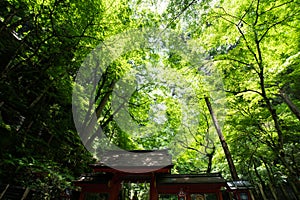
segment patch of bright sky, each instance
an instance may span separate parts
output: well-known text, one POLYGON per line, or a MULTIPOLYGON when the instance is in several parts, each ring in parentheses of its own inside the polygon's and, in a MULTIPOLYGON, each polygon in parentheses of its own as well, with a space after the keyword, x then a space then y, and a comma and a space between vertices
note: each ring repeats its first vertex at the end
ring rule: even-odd
POLYGON ((161 14, 165 12, 168 6, 169 2, 169 0, 158 0, 156 4, 154 6, 150 7, 151 11, 156 12, 159 14, 161 14))
POLYGON ((160 15, 164 13, 166 10, 168 6, 169 2, 169 0, 150 0, 152 1, 146 0, 141 0, 143 1, 134 0, 132 4, 137 10, 137 12, 141 12, 145 10, 150 10, 152 12, 160 14, 160 15), (138 5, 138 6, 135 5, 139 4, 138 5), (137 3, 138 2, 140 3, 137 3))
POLYGON ((151 108, 149 113, 150 117, 150 119, 154 121, 157 124, 161 125, 163 124, 168 120, 166 114, 165 115, 167 108, 167 107, 165 103, 160 103, 156 104, 151 104, 151 108))

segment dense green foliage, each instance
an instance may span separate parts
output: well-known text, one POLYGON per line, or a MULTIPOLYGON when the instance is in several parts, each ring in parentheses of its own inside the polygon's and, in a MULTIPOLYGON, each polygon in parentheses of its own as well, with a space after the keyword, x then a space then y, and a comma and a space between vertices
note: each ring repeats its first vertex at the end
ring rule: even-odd
MULTIPOLYGON (((16 0, 5 0, 0 2, 0 58, 1 62, 0 99, 0 182, 19 184, 42 189, 46 197, 59 195, 60 190, 70 186, 70 181, 87 170, 88 163, 94 162, 91 154, 85 149, 74 125, 72 114, 72 88, 83 91, 87 89, 75 83, 76 74, 88 54, 100 44, 109 46, 106 42, 113 36, 132 29, 155 28, 160 27, 166 31, 171 30, 180 37, 179 44, 190 45, 198 58, 180 54, 167 42, 175 42, 168 38, 159 46, 152 46, 127 52, 116 59, 105 68, 97 86, 93 89, 95 96, 94 103, 83 98, 78 106, 89 114, 94 109, 103 134, 108 138, 105 145, 114 144, 123 149, 158 149, 169 148, 174 158, 174 173, 222 172, 225 177, 230 179, 229 167, 204 100, 204 96, 209 96, 230 149, 239 176, 263 187, 269 186, 274 197, 277 189, 286 183, 290 184, 296 194, 300 175, 300 92, 300 4, 299 0, 255 1, 233 1, 229 0, 211 1, 180 0, 160 1, 136 1, 124 0, 110 1, 46 0, 42 1, 16 0), (138 73, 140 80, 126 105, 129 111, 123 116, 128 116, 140 129, 131 129, 120 126, 123 112, 113 107, 114 90, 122 89, 122 84, 129 83, 135 76, 128 76, 129 72, 138 73), (183 109, 184 105, 194 108, 192 112, 183 109)), ((89 117, 81 119, 85 130, 93 130, 89 117)), ((95 141, 93 136, 82 142, 90 145, 95 141)), ((89 62, 95 65, 95 59, 89 62)))

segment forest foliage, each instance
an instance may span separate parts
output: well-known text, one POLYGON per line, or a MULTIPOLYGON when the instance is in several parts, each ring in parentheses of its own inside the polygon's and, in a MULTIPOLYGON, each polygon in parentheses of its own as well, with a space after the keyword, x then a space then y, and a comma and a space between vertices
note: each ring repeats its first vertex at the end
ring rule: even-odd
MULTIPOLYGON (((174 168, 173 173, 185 173, 222 172, 223 176, 231 180, 230 170, 204 98, 209 97, 232 155, 239 177, 264 187, 277 188, 288 182, 296 194, 300 173, 300 40, 300 0, 290 0, 263 1, 257 0, 236 1, 226 0, 171 0, 167 1, 153 0, 149 1, 121 0, 114 1, 44 0, 2 0, 0 4, 0 58, 1 62, 0 97, 0 183, 11 183, 43 189, 48 196, 55 196, 63 189, 71 186, 71 181, 82 173, 89 171, 88 164, 96 161, 83 145, 95 145, 93 136, 82 141, 75 126, 72 111, 72 92, 88 90, 76 82, 76 75, 83 63, 96 64, 92 57, 88 57, 96 47, 108 45, 107 41, 115 36, 133 30, 159 29, 166 32, 160 45, 131 50, 121 55, 101 71, 101 77, 92 90, 95 98, 91 101, 80 97, 77 107, 89 113, 95 109, 97 123, 105 137, 105 146, 113 145, 126 150, 142 149, 152 150, 169 148, 173 156, 174 168), (137 83, 128 99, 125 111, 114 106, 114 91, 126 90, 121 87, 133 81, 137 83), (185 50, 175 51, 185 45, 192 47, 188 54, 184 55, 185 50), (129 120, 139 128, 122 126, 129 120), (168 34, 178 37, 178 41, 167 38, 168 34), (185 106, 194 108, 184 110, 185 106)), ((81 119, 84 130, 94 130, 89 117, 81 119)))

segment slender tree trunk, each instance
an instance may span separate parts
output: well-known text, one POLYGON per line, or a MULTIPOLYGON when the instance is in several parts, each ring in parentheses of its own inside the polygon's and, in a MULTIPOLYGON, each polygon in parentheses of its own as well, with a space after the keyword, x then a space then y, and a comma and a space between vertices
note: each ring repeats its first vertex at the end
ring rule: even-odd
POLYGON ((290 185, 292 186, 292 189, 295 194, 297 200, 300 200, 300 195, 298 190, 296 186, 293 181, 294 180, 290 181, 290 185))
MULTIPOLYGON (((249 190, 250 194, 252 200, 255 200, 255 197, 259 197, 259 192, 256 186, 253 190, 249 190)), ((249 180, 254 180, 251 172, 250 171, 251 167, 253 166, 251 165, 247 165, 246 168, 249 179, 249 180)), ((250 184, 255 185, 253 182, 253 181, 250 182, 252 183, 250 184)), ((250 160, 249 162, 251 162, 250 160)))
POLYGON ((22 198, 20 199, 22 200, 26 199, 26 198, 28 195, 30 191, 31 190, 27 187, 24 193, 23 194, 22 198))
POLYGON ((272 195, 275 200, 278 200, 274 187, 272 183, 270 181, 269 185, 268 185, 272 195))
POLYGON ((271 115, 271 116, 273 120, 274 124, 278 137, 278 147, 281 154, 283 150, 283 142, 284 144, 283 138, 283 134, 281 128, 281 126, 278 119, 280 119, 279 118, 276 111, 266 93, 264 81, 264 77, 263 74, 264 73, 260 74, 260 84, 262 92, 262 94, 261 94, 266 104, 266 106, 271 115))
POLYGON ((300 120, 300 110, 291 100, 288 96, 283 90, 282 88, 280 91, 280 95, 284 101, 288 106, 290 110, 294 113, 296 117, 300 120))
POLYGON ((11 185, 7 184, 5 188, 1 194, 0 195, 0 199, 2 199, 2 198, 9 187, 11 185))
POLYGON ((206 173, 211 173, 212 165, 212 161, 214 153, 214 152, 210 154, 207 154, 208 160, 208 164, 207 168, 206 173))
POLYGON ((263 198, 263 200, 268 200, 268 199, 265 194, 263 188, 264 187, 260 184, 258 184, 259 189, 261 194, 263 198))
POLYGON ((276 188, 275 190, 273 183, 275 183, 274 179, 272 175, 271 171, 266 162, 262 159, 263 162, 267 171, 268 176, 270 180, 269 187, 270 190, 272 195, 273 196, 275 200, 278 200, 276 192, 276 188))
POLYGON ((285 199, 289 199, 289 196, 285 188, 284 189, 284 185, 281 183, 280 182, 280 187, 284 196, 285 199))
POLYGON ((222 132, 217 120, 217 119, 214 113, 210 102, 208 97, 204 97, 205 101, 208 108, 213 121, 215 127, 219 137, 221 143, 227 160, 229 167, 231 175, 233 180, 239 180, 239 178, 237 174, 235 166, 233 161, 232 158, 230 151, 228 147, 225 139, 222 132))
POLYGON ((252 191, 253 190, 249 190, 250 196, 251 196, 251 200, 255 200, 255 197, 252 191))
POLYGON ((259 173, 258 172, 257 167, 255 163, 255 161, 253 162, 254 166, 253 165, 256 176, 259 180, 260 184, 259 182, 258 185, 259 191, 263 199, 264 200, 268 200, 266 197, 265 192, 264 194, 265 185, 259 173))

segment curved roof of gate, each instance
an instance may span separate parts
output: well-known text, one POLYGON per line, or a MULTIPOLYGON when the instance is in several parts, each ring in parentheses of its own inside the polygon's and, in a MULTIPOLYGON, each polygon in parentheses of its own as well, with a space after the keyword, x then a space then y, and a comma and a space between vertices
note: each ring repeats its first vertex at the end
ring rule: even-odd
POLYGON ((114 167, 134 167, 132 168, 140 167, 156 167, 160 166, 162 167, 167 166, 171 166, 172 164, 172 156, 169 154, 167 149, 165 150, 157 150, 153 151, 147 150, 136 150, 130 151, 120 150, 112 150, 104 152, 101 156, 101 160, 99 163, 90 165, 93 167, 99 167, 103 166, 114 167))

